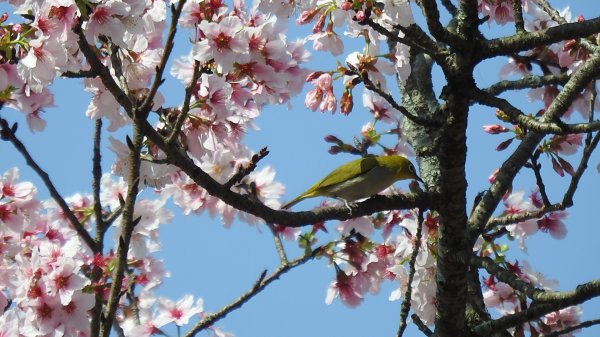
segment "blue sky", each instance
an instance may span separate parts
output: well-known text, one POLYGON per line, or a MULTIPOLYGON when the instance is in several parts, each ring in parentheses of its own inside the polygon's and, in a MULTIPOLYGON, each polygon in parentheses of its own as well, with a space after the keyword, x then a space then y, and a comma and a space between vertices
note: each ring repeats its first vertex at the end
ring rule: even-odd
MULTIPOLYGON (((250 288, 263 269, 273 270, 279 262, 270 234, 265 227, 256 228, 237 222, 228 230, 207 216, 183 216, 175 207, 176 219, 161 230, 164 249, 157 255, 163 259, 172 276, 164 282, 158 293, 176 300, 187 293, 203 298, 207 312, 217 310, 250 288)), ((370 296, 357 309, 348 309, 338 301, 329 306, 324 303, 326 289, 334 277, 334 272, 323 260, 310 262, 285 275, 242 308, 217 324, 240 337, 259 336, 263 337, 338 336, 350 337, 395 335, 401 303, 386 300, 390 292, 397 287, 395 283, 386 283, 378 297, 370 296)), ((321 139, 331 133, 347 141, 359 133, 361 125, 371 120, 369 114, 356 102, 354 112, 349 116, 323 114, 305 109, 302 95, 293 100, 290 111, 284 106, 266 109, 257 122, 262 130, 250 132, 247 137, 247 145, 255 151, 267 145, 272 153, 260 163, 276 167, 277 179, 288 187, 285 199, 289 200, 332 169, 352 158, 347 155, 332 156, 327 153, 329 145, 321 139)), ((32 136, 19 114, 5 110, 1 112, 3 117, 20 123, 19 136, 50 175, 63 195, 91 191, 91 158, 93 123, 84 114, 90 96, 81 89, 80 80, 59 80, 53 85, 57 107, 48 109, 44 116, 49 124, 44 132, 32 136)), ((566 221, 569 233, 563 241, 555 241, 545 234, 538 234, 527 241, 529 249, 526 255, 518 251, 517 245, 513 243, 510 256, 529 260, 536 269, 552 279, 558 279, 562 290, 572 289, 577 284, 600 277, 600 247, 595 243, 600 234, 600 228, 594 211, 598 205, 595 197, 599 179, 595 166, 600 160, 600 155, 592 157, 589 173, 583 178, 570 216, 566 221)), ((481 125, 497 123, 493 108, 474 107, 470 115, 468 135, 469 148, 467 170, 469 179, 468 200, 473 200, 474 195, 487 187, 487 177, 502 161, 509 152, 497 154, 494 147, 507 136, 489 136, 482 131, 481 125)), ((3 159, 0 163, 0 173, 15 165, 21 167, 21 179, 34 181, 42 198, 48 197, 48 193, 10 145, 3 142, 0 147, 3 159)), ((571 5, 574 16, 581 14, 590 18, 600 15, 600 4, 594 1, 572 0, 571 5)), ((477 81, 483 86, 496 77, 501 60, 494 60, 476 70, 477 81)), ((546 170, 551 200, 558 200, 568 181, 546 170)), ((169 104, 179 104, 183 96, 179 82, 168 78, 164 93, 169 104)), ((531 172, 523 171, 515 181, 515 189, 531 190, 534 186, 531 172)), ((310 67, 326 65, 333 67, 335 63, 327 54, 313 52, 314 60, 310 67)), ((586 319, 598 318, 600 304, 598 300, 584 307, 586 319)), ((186 32, 182 30, 175 55, 187 54, 186 32)), ((294 208, 298 210, 310 209, 320 200, 307 200, 294 208)), ((109 169, 113 157, 111 151, 104 151, 104 169, 109 169)), ((291 257, 302 253, 294 243, 286 243, 291 257)), ((598 328, 583 331, 579 336, 594 336, 598 328)), ((568 1, 551 1, 557 8, 562 8, 568 1)), ((420 336, 419 332, 411 328, 406 336, 420 336)), ((438 71, 433 81, 443 80, 438 71)), ((355 91, 355 97, 360 98, 361 89, 355 91)), ((406 183, 399 183, 398 187, 406 187, 406 183)), ((524 102, 521 96, 515 102, 524 102)), ((333 230, 334 222, 327 226, 333 230)))

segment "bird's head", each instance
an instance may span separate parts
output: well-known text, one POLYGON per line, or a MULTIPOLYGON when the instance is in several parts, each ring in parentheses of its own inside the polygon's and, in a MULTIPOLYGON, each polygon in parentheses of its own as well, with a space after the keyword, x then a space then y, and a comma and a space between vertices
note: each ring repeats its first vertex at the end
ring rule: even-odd
POLYGON ((415 166, 406 158, 402 156, 396 155, 388 156, 379 157, 380 164, 384 166, 393 172, 396 176, 396 180, 413 179, 423 183, 423 181, 417 174, 415 166))

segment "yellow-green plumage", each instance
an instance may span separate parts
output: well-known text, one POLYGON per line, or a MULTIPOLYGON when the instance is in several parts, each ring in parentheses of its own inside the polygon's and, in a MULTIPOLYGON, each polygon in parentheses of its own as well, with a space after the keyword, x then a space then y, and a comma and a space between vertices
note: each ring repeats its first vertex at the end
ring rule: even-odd
POLYGON ((338 167, 324 178, 315 184, 303 193, 282 207, 282 209, 286 209, 290 207, 304 199, 320 196, 332 197, 349 202, 369 197, 378 193, 390 186, 396 181, 406 179, 414 179, 422 181, 417 175, 414 167, 409 160, 401 156, 396 155, 392 156, 367 157, 355 160, 338 167))

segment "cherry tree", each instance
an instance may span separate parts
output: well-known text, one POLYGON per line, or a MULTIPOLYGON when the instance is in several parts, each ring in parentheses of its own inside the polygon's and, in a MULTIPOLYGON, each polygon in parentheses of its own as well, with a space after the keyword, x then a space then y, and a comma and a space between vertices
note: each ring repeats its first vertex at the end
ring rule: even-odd
POLYGON ((567 221, 582 177, 595 174, 590 159, 600 140, 596 80, 600 75, 600 18, 574 17, 568 9, 558 11, 546 0, 344 0, 171 1, 147 0, 9 0, 13 12, 2 15, 0 48, 0 137, 21 154, 29 167, 12 168, 2 174, 0 206, 0 336, 146 336, 173 333, 194 336, 204 331, 215 336, 230 336, 223 318, 256 297, 292 269, 318 259, 331 266, 332 280, 324 300, 356 308, 377 294, 399 302, 398 337, 413 323, 425 336, 570 336, 600 322, 600 318, 584 320, 581 305, 600 295, 600 278, 561 292, 532 265, 516 257, 532 236, 548 233, 552 241, 567 237, 567 221), (382 194, 349 204, 330 200, 305 211, 284 210, 284 185, 275 178, 276 167, 262 164, 269 150, 249 148, 245 136, 268 106, 288 106, 293 98, 303 95, 305 107, 295 109, 356 115, 368 121, 354 136, 333 132, 325 138, 331 152, 362 156, 400 154, 416 161, 423 183, 410 182, 410 193, 391 187, 382 194), (201 292, 173 299, 156 295, 170 269, 159 258, 162 225, 206 213, 228 228, 234 222, 245 222, 273 236, 280 263, 274 270, 265 270, 247 292, 215 312, 206 311, 201 292), (24 133, 42 133, 47 125, 43 112, 51 106, 69 103, 54 101, 53 84, 59 76, 80 83, 91 96, 85 115, 95 123, 92 182, 88 193, 64 196, 51 178, 21 139, 24 133), (497 140, 498 169, 490 173, 489 183, 472 197, 468 194, 467 157, 482 155, 467 149, 467 123, 475 112, 496 119, 477 136, 497 140), (331 66, 309 63, 313 53, 325 53, 338 63, 331 66), (183 102, 169 106, 164 97, 183 84, 183 102), (36 186, 18 177, 24 169, 37 173, 44 186, 36 186), (103 170, 102 155, 114 154, 110 170, 103 170), (174 41, 185 46, 184 55, 174 55, 174 41), (23 113, 29 131, 14 121, 23 113), (384 295, 380 288, 389 283, 396 289, 384 295), (39 189, 47 190, 50 200, 40 200, 39 189), (567 182, 553 187, 554 175, 567 182))

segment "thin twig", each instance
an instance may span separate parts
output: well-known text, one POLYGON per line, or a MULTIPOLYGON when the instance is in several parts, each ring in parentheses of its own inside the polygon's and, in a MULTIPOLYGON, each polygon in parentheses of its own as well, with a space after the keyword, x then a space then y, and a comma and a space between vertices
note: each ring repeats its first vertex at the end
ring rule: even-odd
POLYGON ((392 96, 370 80, 366 73, 362 73, 355 68, 351 66, 351 70, 361 79, 364 84, 365 88, 372 91, 376 93, 383 98, 394 108, 411 121, 419 125, 427 125, 431 126, 440 125, 441 123, 440 121, 428 118, 424 118, 413 114, 404 107, 398 104, 392 96))
MULTIPOLYGON (((100 118, 95 121, 95 129, 93 145, 93 167, 92 171, 93 181, 92 186, 94 198, 94 212, 96 220, 96 227, 94 240, 100 253, 103 252, 103 246, 104 236, 107 227, 105 225, 102 212, 102 207, 100 199, 100 193, 102 173, 101 162, 101 152, 100 148, 102 124, 102 120, 100 118)), ((98 336, 100 328, 100 322, 102 315, 103 297, 101 291, 95 291, 95 303, 92 311, 92 317, 90 325, 91 336, 98 336)), ((102 275, 100 267, 94 266, 92 273, 92 282, 95 283, 99 280, 102 275)))
POLYGON ((536 180, 537 185, 545 207, 552 205, 548 197, 543 179, 540 172, 541 166, 538 162, 539 157, 541 153, 538 149, 531 157, 530 160, 532 165, 532 169, 534 173, 536 180))
POLYGON ((546 206, 538 210, 534 211, 520 213, 507 215, 490 219, 484 229, 484 233, 499 225, 506 225, 525 221, 533 219, 538 219, 544 215, 552 212, 565 210, 567 207, 561 203, 557 204, 553 204, 549 206, 546 206))
POLYGON ((144 112, 148 111, 152 108, 153 102, 159 87, 163 82, 163 74, 174 46, 174 40, 176 35, 178 22, 180 16, 183 8, 187 0, 180 0, 176 8, 173 4, 171 7, 171 23, 169 31, 159 65, 157 66, 154 80, 146 97, 140 106, 140 111, 144 112))
POLYGON ((511 123, 516 124, 525 128, 530 131, 534 131, 540 134, 555 134, 559 135, 585 133, 600 130, 600 121, 568 124, 562 122, 555 118, 551 121, 543 120, 539 120, 525 114, 506 100, 492 95, 482 90, 476 90, 471 93, 474 100, 480 104, 498 108, 507 116, 511 123))
POLYGON ((530 298, 534 298, 538 294, 543 292, 543 290, 537 289, 531 284, 522 280, 514 273, 500 266, 492 259, 488 257, 471 256, 468 263, 479 268, 483 268, 491 275, 495 276, 499 280, 507 284, 516 290, 526 295, 530 298))
POLYGON ((593 152, 596 148, 600 140, 600 132, 598 132, 593 138, 589 145, 584 148, 583 154, 579 165, 577 169, 571 179, 571 182, 563 198, 562 203, 568 206, 572 206, 573 202, 573 197, 577 189, 578 184, 583 174, 587 168, 587 165, 591 156, 593 152))
POLYGON ((110 290, 105 311, 105 315, 100 332, 100 337, 109 337, 118 305, 121 295, 121 288, 127 264, 127 258, 131 239, 134 228, 141 218, 134 219, 134 206, 139 190, 139 176, 141 163, 140 156, 140 150, 143 145, 143 134, 139 129, 139 116, 133 115, 134 119, 132 147, 129 151, 128 189, 123 208, 123 215, 121 221, 121 230, 116 255, 116 259, 117 263, 112 276, 113 281, 110 290))
POLYGON ((98 248, 90 235, 71 210, 52 182, 49 176, 37 163, 30 154, 25 146, 17 137, 6 120, 0 118, 0 126, 2 135, 2 139, 10 141, 17 150, 23 156, 26 161, 27 165, 31 167, 38 175, 42 180, 47 188, 51 196, 59 206, 61 210, 69 221, 74 230, 78 233, 79 236, 94 253, 98 252, 98 248))
POLYGON ((95 124, 95 130, 93 146, 93 167, 92 171, 93 181, 92 186, 94 198, 94 212, 96 220, 96 229, 95 240, 99 250, 103 251, 103 237, 105 232, 105 228, 102 210, 102 205, 100 199, 102 173, 101 160, 101 152, 100 145, 101 141, 102 119, 96 119, 95 124))
POLYGON ((411 304, 412 290, 412 284, 416 270, 416 261, 419 251, 421 244, 422 230, 422 226, 424 221, 423 215, 423 211, 419 210, 418 218, 418 222, 414 239, 415 241, 413 250, 411 254, 411 258, 409 264, 409 272, 407 284, 407 288, 404 295, 404 299, 401 305, 400 322, 398 330, 396 336, 401 337, 403 334, 407 326, 407 320, 410 309, 411 304))
POLYGON ((474 333, 481 336, 488 336, 495 331, 500 331, 537 319, 546 314, 574 305, 580 304, 600 295, 600 280, 595 280, 577 286, 575 290, 563 292, 545 292, 541 291, 535 294, 534 298, 534 303, 528 308, 524 310, 498 318, 499 319, 484 322, 472 329, 474 333))
POLYGON ((187 117, 188 113, 190 109, 190 104, 193 92, 195 88, 196 84, 202 73, 200 70, 200 62, 195 60, 192 75, 190 82, 186 88, 185 91, 184 101, 180 113, 172 127, 171 133, 168 137, 166 142, 171 145, 179 134, 180 130, 184 123, 187 117))
POLYGON ((224 184, 224 188, 230 188, 239 182, 245 177, 255 170, 259 161, 261 160, 269 154, 269 152, 265 146, 258 153, 254 154, 249 162, 245 165, 239 167, 237 172, 224 184))
POLYGON ((207 315, 183 336, 186 337, 192 337, 203 330, 208 328, 218 321, 220 320, 233 311, 239 308, 255 296, 261 292, 264 288, 284 274, 314 258, 320 253, 321 249, 317 248, 310 254, 300 258, 291 261, 287 264, 279 267, 272 273, 268 276, 266 276, 267 270, 263 271, 258 279, 255 283, 252 288, 231 303, 225 306, 215 313, 207 315))
POLYGON ((279 234, 275 225, 268 223, 267 224, 273 235, 275 245, 277 252, 279 256, 281 265, 284 266, 288 264, 289 262, 279 234))

